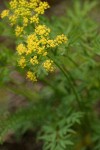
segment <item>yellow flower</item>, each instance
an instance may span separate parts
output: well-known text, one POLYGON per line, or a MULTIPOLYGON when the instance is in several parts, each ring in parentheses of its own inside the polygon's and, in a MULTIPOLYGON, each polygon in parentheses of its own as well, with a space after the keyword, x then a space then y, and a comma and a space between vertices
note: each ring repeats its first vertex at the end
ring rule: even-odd
POLYGON ((35 32, 35 33, 41 36, 44 35, 44 36, 48 36, 50 32, 50 29, 48 28, 44 25, 38 25, 37 27, 36 25, 35 32))
POLYGON ((23 7, 24 7, 28 5, 28 2, 25 0, 19 0, 19 5, 23 7))
POLYGON ((53 61, 49 59, 47 60, 43 63, 43 67, 47 70, 46 71, 50 72, 54 71, 53 62, 53 61))
POLYGON ((37 14, 36 15, 31 17, 30 19, 30 23, 34 23, 38 24, 39 22, 39 18, 37 14))
POLYGON ((16 9, 18 5, 18 4, 17 0, 12 0, 14 1, 10 1, 10 3, 9 3, 11 8, 14 9, 16 9))
POLYGON ((48 56, 46 55, 48 54, 46 50, 43 54, 43 56, 48 56))
POLYGON ((54 48, 55 46, 56 48, 56 42, 53 40, 49 40, 47 41, 48 47, 54 48))
POLYGON ((68 40, 66 36, 62 34, 63 35, 58 35, 54 41, 55 41, 56 45, 57 45, 67 42, 68 40))
POLYGON ((34 73, 30 71, 28 71, 27 74, 27 78, 31 80, 32 81, 37 81, 37 79, 35 73, 34 73))
POLYGON ((23 26, 27 26, 28 24, 28 19, 29 18, 25 17, 23 19, 23 26))
POLYGON ((30 44, 30 45, 34 43, 35 41, 37 43, 38 42, 38 38, 37 38, 36 34, 31 34, 27 37, 27 41, 26 42, 30 44))
POLYGON ((46 45, 47 43, 47 39, 46 38, 42 36, 41 40, 40 38, 39 40, 39 44, 46 45))
POLYGON ((44 51, 45 47, 38 47, 37 52, 37 54, 41 54, 40 55, 44 53, 45 49, 44 51))
POLYGON ((16 24, 17 18, 17 16, 16 15, 12 15, 8 17, 10 21, 12 26, 15 24, 16 24))
POLYGON ((36 7, 38 7, 40 0, 30 0, 29 7, 29 8, 36 9, 36 7))
POLYGON ((9 14, 9 10, 4 10, 3 12, 2 10, 1 17, 2 18, 7 17, 9 14))
POLYGON ((36 35, 37 34, 30 34, 27 38, 26 42, 27 44, 27 50, 28 48, 27 54, 31 54, 31 53, 36 51, 38 49, 39 45, 38 39, 36 35))
POLYGON ((19 66, 22 68, 24 68, 26 65, 26 61, 24 56, 22 56, 18 62, 19 66))
POLYGON ((16 49, 19 55, 21 55, 25 53, 27 49, 26 48, 24 45, 25 44, 19 44, 16 49))
POLYGON ((40 2, 39 4, 39 8, 38 6, 35 10, 36 13, 40 14, 44 14, 45 9, 49 8, 50 7, 47 2, 40 2))
POLYGON ((38 64, 39 63, 37 57, 38 56, 34 56, 34 57, 30 59, 30 63, 33 65, 38 64))
POLYGON ((48 57, 52 51, 50 50, 58 46, 63 43, 67 42, 67 40, 68 40, 66 36, 62 34, 55 37, 54 39, 50 38, 50 32, 51 32, 50 28, 43 24, 40 24, 40 19, 39 19, 41 14, 44 14, 44 12, 49 6, 47 2, 43 2, 40 0, 11 0, 10 2, 10 6, 9 10, 4 10, 1 15, 2 19, 3 18, 7 16, 10 22, 11 26, 12 24, 15 28, 15 33, 18 38, 22 37, 21 39, 23 42, 17 46, 16 50, 17 50, 19 56, 19 60, 18 63, 21 68, 24 68, 26 65, 26 69, 33 67, 34 72, 32 71, 28 71, 27 74, 27 78, 28 78, 33 81, 37 81, 37 80, 36 76, 39 75, 39 70, 41 65, 47 72, 51 72, 54 71, 53 61, 50 59, 48 59, 48 57), (31 25, 32 23, 32 27, 31 25))
POLYGON ((23 31, 23 27, 17 26, 15 30, 16 37, 17 36, 21 36, 21 35, 23 31))

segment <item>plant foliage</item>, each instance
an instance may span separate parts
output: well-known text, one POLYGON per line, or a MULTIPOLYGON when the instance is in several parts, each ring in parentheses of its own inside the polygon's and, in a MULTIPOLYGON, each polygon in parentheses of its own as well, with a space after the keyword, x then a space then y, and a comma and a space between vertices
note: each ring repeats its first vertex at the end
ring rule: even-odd
MULTIPOLYGON (((3 43, 0 44, 0 82, 0 86, 8 88, 15 93, 23 97, 28 100, 28 105, 24 108, 19 109, 13 114, 9 112, 6 117, 4 112, 0 114, 0 140, 2 144, 4 142, 8 133, 13 132, 13 134, 17 135, 18 131, 20 136, 24 134, 29 129, 36 131, 37 135, 37 140, 43 142, 42 150, 100 150, 100 114, 99 110, 100 86, 100 41, 99 24, 95 21, 93 19, 90 12, 97 7, 98 2, 94 1, 91 2, 87 1, 81 3, 80 1, 76 0, 73 4, 73 8, 69 8, 64 16, 60 18, 54 16, 49 19, 45 17, 40 17, 42 23, 44 23, 50 27, 53 31, 50 36, 53 37, 58 34, 65 33, 68 37, 68 44, 62 46, 57 48, 53 49, 50 57, 58 68, 51 74, 47 77, 41 76, 39 81, 33 85, 33 88, 29 87, 24 75, 24 70, 20 70, 16 65, 16 53, 10 49, 3 43), (24 82, 19 83, 15 80, 12 80, 11 76, 10 76, 13 69, 17 71, 24 78, 24 82), (11 83, 14 83, 13 87, 11 83)), ((11 37, 15 38, 11 31, 11 37)), ((14 44, 20 41, 17 40, 14 44)), ((5 32, 3 30, 2 36, 5 32)))

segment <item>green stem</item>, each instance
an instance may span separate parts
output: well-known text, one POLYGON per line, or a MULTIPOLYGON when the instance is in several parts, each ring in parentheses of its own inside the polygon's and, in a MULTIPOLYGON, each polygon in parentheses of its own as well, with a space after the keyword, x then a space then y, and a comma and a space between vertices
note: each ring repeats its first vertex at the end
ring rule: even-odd
POLYGON ((63 56, 68 58, 76 67, 79 67, 77 63, 70 57, 67 55, 68 56, 64 55, 63 56))
POLYGON ((82 108, 80 98, 80 97, 77 92, 74 86, 74 82, 72 81, 72 77, 69 72, 68 70, 66 74, 66 71, 54 60, 56 59, 51 58, 54 62, 56 66, 60 69, 63 74, 69 82, 74 94, 76 98, 76 100, 81 110, 82 108))

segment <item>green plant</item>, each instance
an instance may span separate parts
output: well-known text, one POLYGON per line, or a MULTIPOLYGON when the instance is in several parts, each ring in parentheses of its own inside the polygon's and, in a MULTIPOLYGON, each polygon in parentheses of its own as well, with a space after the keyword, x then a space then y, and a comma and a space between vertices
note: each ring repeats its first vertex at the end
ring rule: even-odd
MULTIPOLYGON (((13 82, 16 86, 14 87, 10 85, 10 89, 14 92, 25 97, 28 100, 30 100, 28 106, 19 110, 14 114, 10 114, 6 117, 0 116, 0 138, 1 142, 3 142, 7 133, 12 130, 16 133, 22 129, 21 135, 27 130, 31 128, 31 129, 36 131, 38 139, 43 141, 43 150, 85 150, 92 149, 90 150, 100 149, 100 137, 99 128, 100 124, 98 112, 95 105, 99 103, 100 78, 99 74, 100 70, 100 64, 98 60, 100 53, 100 35, 98 29, 99 25, 89 16, 89 12, 94 8, 97 3, 95 2, 85 2, 82 4, 78 1, 76 1, 73 6, 74 8, 68 10, 66 15, 58 19, 57 17, 52 17, 50 21, 44 17, 40 17, 41 23, 49 26, 53 31, 50 36, 54 37, 58 34, 65 33, 68 37, 68 43, 59 47, 51 49, 48 56, 50 60, 52 60, 56 68, 55 72, 51 74, 47 77, 41 76, 39 80, 33 87, 42 86, 42 88, 37 90, 34 87, 34 91, 29 90, 26 83, 20 85, 14 81, 13 82), (98 124, 98 126, 95 125, 98 124)), ((26 70, 21 70, 16 67, 16 69, 23 75, 26 70)), ((30 69, 29 65, 26 69, 30 69)), ((6 51, 6 57, 8 56, 6 51)), ((4 60, 2 60, 0 56, 1 62, 4 60)), ((39 75, 42 71, 40 70, 39 75)))

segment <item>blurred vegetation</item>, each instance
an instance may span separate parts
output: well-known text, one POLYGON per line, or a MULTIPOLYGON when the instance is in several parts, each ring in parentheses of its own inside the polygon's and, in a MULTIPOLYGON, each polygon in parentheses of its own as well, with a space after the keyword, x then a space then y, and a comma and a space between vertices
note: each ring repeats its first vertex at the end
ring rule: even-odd
MULTIPOLYGON (((15 49, 17 41, 14 35, 13 31, 6 22, 2 21, 0 23, 0 66, 0 88, 14 93, 23 97, 27 101, 27 105, 18 109, 13 113, 9 110, 1 111, 0 116, 0 139, 1 143, 5 142, 7 134, 12 133, 16 135, 16 139, 21 137, 27 130, 31 130, 36 132, 38 142, 42 141, 44 146, 40 149, 47 150, 100 150, 100 83, 100 41, 99 24, 91 18, 90 12, 99 4, 95 1, 91 1, 93 2, 86 1, 81 4, 80 1, 75 1, 74 5, 66 11, 65 15, 60 17, 52 16, 51 18, 41 17, 41 21, 49 26, 53 31, 51 36, 63 33, 67 35, 69 40, 68 45, 60 47, 53 52, 53 56, 55 63, 58 67, 54 73, 45 78, 42 77, 37 83, 33 84, 25 80, 24 71, 20 70, 17 64, 17 55, 15 49)), ((1 96, 0 100, 2 100, 1 96)))

